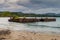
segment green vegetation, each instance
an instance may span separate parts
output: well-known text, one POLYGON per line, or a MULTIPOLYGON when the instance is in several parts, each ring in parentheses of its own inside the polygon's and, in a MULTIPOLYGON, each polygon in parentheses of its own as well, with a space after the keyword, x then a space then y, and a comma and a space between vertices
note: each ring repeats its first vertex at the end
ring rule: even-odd
POLYGON ((0 12, 0 17, 7 17, 16 16, 16 18, 19 17, 60 17, 60 14, 52 13, 50 13, 40 14, 28 13, 17 12, 13 12, 5 11, 4 12, 0 12))

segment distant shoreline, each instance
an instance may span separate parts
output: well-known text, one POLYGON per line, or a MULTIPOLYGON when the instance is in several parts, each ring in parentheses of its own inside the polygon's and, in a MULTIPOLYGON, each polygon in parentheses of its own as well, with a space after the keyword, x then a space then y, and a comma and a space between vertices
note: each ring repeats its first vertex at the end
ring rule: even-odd
POLYGON ((0 12, 0 17, 7 17, 14 16, 25 17, 23 16, 28 17, 60 17, 60 14, 52 13, 43 13, 45 14, 41 13, 43 14, 31 13, 27 13, 19 12, 15 12, 3 11, 4 12, 0 12))

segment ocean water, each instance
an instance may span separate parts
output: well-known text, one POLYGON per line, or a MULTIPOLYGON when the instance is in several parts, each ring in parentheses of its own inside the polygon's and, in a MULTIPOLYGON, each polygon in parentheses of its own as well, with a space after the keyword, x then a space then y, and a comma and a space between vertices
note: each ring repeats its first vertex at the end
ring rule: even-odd
MULTIPOLYGON (((14 30, 23 30, 36 32, 43 32, 50 33, 48 32, 53 33, 60 33, 60 17, 56 17, 56 21, 50 22, 41 22, 29 23, 22 23, 10 22, 7 20, 10 18, 6 17, 0 17, 0 28, 2 28, 14 30)), ((39 18, 39 17, 38 16, 38 18, 39 18)))

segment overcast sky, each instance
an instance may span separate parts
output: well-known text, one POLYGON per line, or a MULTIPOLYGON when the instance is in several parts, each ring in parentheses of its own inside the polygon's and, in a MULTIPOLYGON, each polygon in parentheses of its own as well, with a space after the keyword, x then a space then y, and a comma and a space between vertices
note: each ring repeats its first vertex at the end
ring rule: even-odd
POLYGON ((0 11, 15 11, 28 13, 49 13, 47 12, 54 13, 60 13, 60 0, 0 0, 0 11))

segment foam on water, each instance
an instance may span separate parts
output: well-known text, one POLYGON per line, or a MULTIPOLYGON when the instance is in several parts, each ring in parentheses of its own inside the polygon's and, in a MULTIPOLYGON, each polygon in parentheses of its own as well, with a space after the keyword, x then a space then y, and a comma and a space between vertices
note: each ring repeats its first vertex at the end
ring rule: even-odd
POLYGON ((0 28, 6 28, 7 29, 8 28, 12 30, 25 30, 29 31, 42 32, 53 32, 60 33, 60 18, 55 18, 58 19, 54 22, 42 22, 30 23, 21 23, 9 22, 8 21, 9 18, 5 18, 1 17, 0 20, 0 28))

